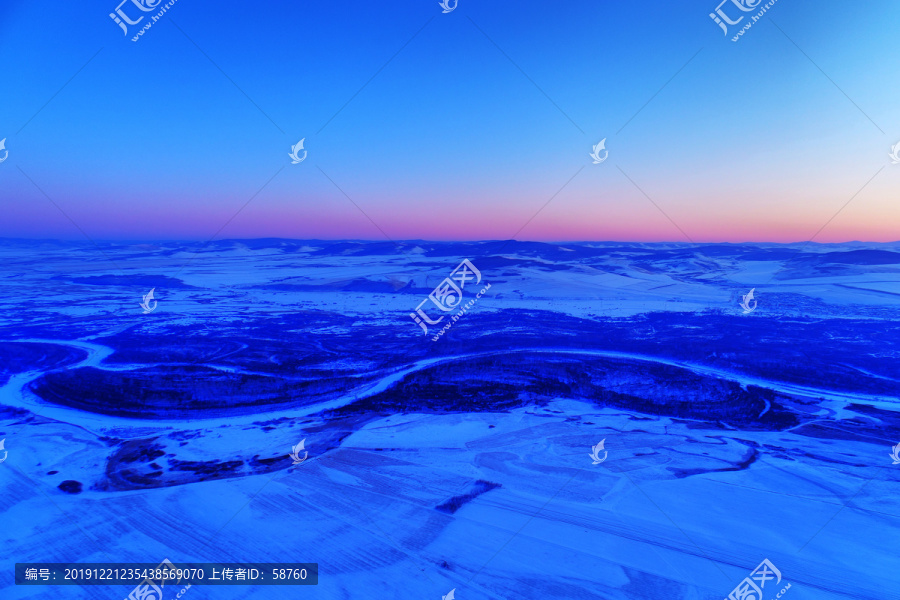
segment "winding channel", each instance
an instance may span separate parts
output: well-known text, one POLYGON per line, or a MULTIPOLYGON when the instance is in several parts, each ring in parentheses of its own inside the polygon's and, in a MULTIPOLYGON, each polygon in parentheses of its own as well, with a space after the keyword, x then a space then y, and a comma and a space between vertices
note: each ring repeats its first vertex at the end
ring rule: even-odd
MULTIPOLYGON (((192 417, 188 419, 146 419, 99 414, 54 404, 40 399, 25 388, 46 370, 34 370, 12 375, 6 385, 0 387, 0 404, 28 410, 36 414, 89 428, 133 427, 171 429, 182 428, 186 425, 208 427, 227 424, 234 425, 281 417, 306 417, 322 411, 336 409, 387 390, 408 375, 436 365, 479 358, 516 353, 547 354, 623 359, 678 367, 699 375, 734 381, 744 386, 755 385, 783 393, 836 404, 831 408, 839 411, 848 403, 862 403, 895 411, 900 401, 897 397, 827 390, 794 384, 767 380, 708 366, 648 355, 604 350, 579 350, 539 347, 445 356, 423 359, 388 373, 376 381, 363 386, 357 390, 334 399, 300 407, 273 407, 249 414, 220 417, 192 417)), ((82 360, 55 371, 90 367, 117 371, 156 366, 153 364, 105 365, 101 363, 114 352, 112 348, 91 342, 49 339, 0 340, 0 343, 34 343, 62 345, 87 352, 87 356, 82 360)), ((208 367, 240 373, 245 373, 239 369, 203 364, 208 367)))

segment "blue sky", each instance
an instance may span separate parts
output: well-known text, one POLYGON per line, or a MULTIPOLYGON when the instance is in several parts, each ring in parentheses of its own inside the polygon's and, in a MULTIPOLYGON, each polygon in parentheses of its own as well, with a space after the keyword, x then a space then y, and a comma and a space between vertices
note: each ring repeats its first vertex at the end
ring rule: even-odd
MULTIPOLYGON (((297 2, 203 4, 179 0, 135 43, 108 17, 118 3, 93 1, 57 6, 13 1, 0 8, 0 75, 4 84, 0 129, 11 157, 0 165, 0 236, 145 239, 231 237, 490 239, 589 240, 798 241, 809 239, 827 222, 815 241, 896 240, 900 219, 895 200, 899 168, 887 155, 900 138, 899 59, 894 51, 900 5, 884 0, 848 12, 846 3, 779 1, 735 44, 708 17, 718 2, 661 2, 477 3, 464 0, 448 15, 433 1, 395 3, 297 2), (302 164, 290 165, 289 148, 303 137, 309 156, 302 164), (604 137, 611 157, 595 166, 587 154, 604 137)), ((127 14, 143 14, 127 2, 127 14)))

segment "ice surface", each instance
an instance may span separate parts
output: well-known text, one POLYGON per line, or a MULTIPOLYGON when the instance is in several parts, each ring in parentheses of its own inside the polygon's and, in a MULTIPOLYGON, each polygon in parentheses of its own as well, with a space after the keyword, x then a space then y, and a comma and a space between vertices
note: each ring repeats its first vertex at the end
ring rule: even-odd
POLYGON ((105 244, 104 256, 89 246, 7 240, 0 242, 4 293, 0 295, 0 432, 9 456, 0 466, 1 598, 126 598, 129 587, 24 587, 11 583, 15 562, 319 562, 318 587, 193 586, 182 598, 250 599, 439 598, 455 587, 455 598, 723 599, 766 557, 780 569, 791 599, 900 599, 896 549, 900 523, 897 466, 887 454, 900 440, 900 326, 900 245, 756 245, 460 243, 381 243, 272 240, 223 241, 212 244, 105 244), (466 257, 493 287, 435 343, 408 315, 466 257), (159 305, 145 316, 137 303, 152 286, 159 305), (309 458, 295 466, 287 453, 303 438, 309 458), (589 450, 603 438, 609 459, 593 466, 589 450), (737 303, 753 287, 759 307, 746 315, 737 303))

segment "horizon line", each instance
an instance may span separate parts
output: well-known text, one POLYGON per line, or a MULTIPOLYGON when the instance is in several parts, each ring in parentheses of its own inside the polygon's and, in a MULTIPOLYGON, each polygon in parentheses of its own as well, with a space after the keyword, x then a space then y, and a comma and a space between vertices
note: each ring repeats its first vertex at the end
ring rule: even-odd
POLYGON ((227 238, 206 240, 198 239, 174 238, 155 239, 151 238, 91 239, 58 238, 52 237, 41 238, 0 236, 0 242, 54 242, 58 243, 151 244, 179 243, 190 244, 209 244, 227 242, 261 241, 265 240, 300 242, 337 243, 345 242, 360 243, 385 243, 397 245, 416 243, 439 244, 467 244, 517 243, 557 245, 572 244, 645 244, 699 246, 726 245, 768 245, 785 246, 801 244, 815 244, 821 246, 831 246, 855 244, 878 245, 887 245, 900 244, 900 239, 893 241, 875 241, 851 240, 836 242, 821 242, 810 240, 801 240, 786 242, 764 241, 721 241, 707 242, 673 241, 609 240, 534 240, 524 239, 434 240, 417 238, 400 240, 353 238, 297 238, 272 236, 227 238))

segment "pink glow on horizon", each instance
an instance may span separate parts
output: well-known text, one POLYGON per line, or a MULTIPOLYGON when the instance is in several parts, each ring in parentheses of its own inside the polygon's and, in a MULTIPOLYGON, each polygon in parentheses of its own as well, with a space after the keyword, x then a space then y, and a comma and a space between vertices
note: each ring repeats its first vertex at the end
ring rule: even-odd
MULTIPOLYGON (((413 229, 398 227, 383 228, 387 236, 369 223, 349 227, 344 223, 319 224, 311 228, 282 223, 257 228, 245 223, 228 226, 217 234, 218 226, 199 228, 188 224, 167 223, 163 226, 152 227, 145 221, 129 227, 118 226, 113 229, 95 226, 84 230, 93 240, 187 240, 275 238, 340 240, 351 239, 377 241, 418 239, 436 241, 474 241, 512 239, 512 233, 508 229, 457 227, 458 234, 449 233, 455 228, 420 227, 413 229)), ((808 228, 786 226, 777 230, 771 229, 761 234, 759 230, 743 230, 736 228, 728 232, 721 230, 705 234, 687 230, 690 240, 674 227, 641 230, 636 228, 598 229, 574 225, 551 228, 528 227, 513 238, 522 241, 557 242, 604 242, 749 243, 792 243, 809 241, 811 236, 808 228)), ((27 223, 21 220, 16 232, 7 231, 0 237, 19 238, 79 240, 85 237, 67 221, 50 228, 46 222, 27 223)), ((896 231, 876 231, 866 232, 834 228, 822 232, 812 240, 819 243, 837 243, 855 241, 884 243, 899 241, 896 231)))
MULTIPOLYGON (((697 243, 750 242, 788 243, 809 241, 821 226, 805 223, 782 223, 741 221, 693 223, 690 218, 678 217, 683 233, 656 209, 604 214, 599 210, 590 215, 544 209, 535 218, 533 205, 502 211, 496 206, 485 205, 480 211, 449 211, 426 218, 427 208, 416 211, 388 211, 376 205, 363 208, 379 228, 350 203, 320 207, 294 206, 289 211, 265 201, 248 205, 235 216, 242 203, 230 200, 226 206, 202 207, 185 203, 163 215, 152 205, 129 205, 118 210, 100 213, 75 206, 61 206, 71 218, 91 239, 148 240, 194 240, 277 237, 299 239, 360 239, 378 241, 419 239, 439 241, 468 241, 512 239, 552 242, 601 241, 642 242, 689 242, 685 234, 697 243)), ((7 228, 0 227, 0 237, 84 239, 80 231, 50 203, 43 205, 15 205, 7 208, 7 228)), ((890 220, 861 223, 862 218, 834 219, 814 240, 818 243, 835 243, 852 241, 895 242, 900 236, 890 220)))

